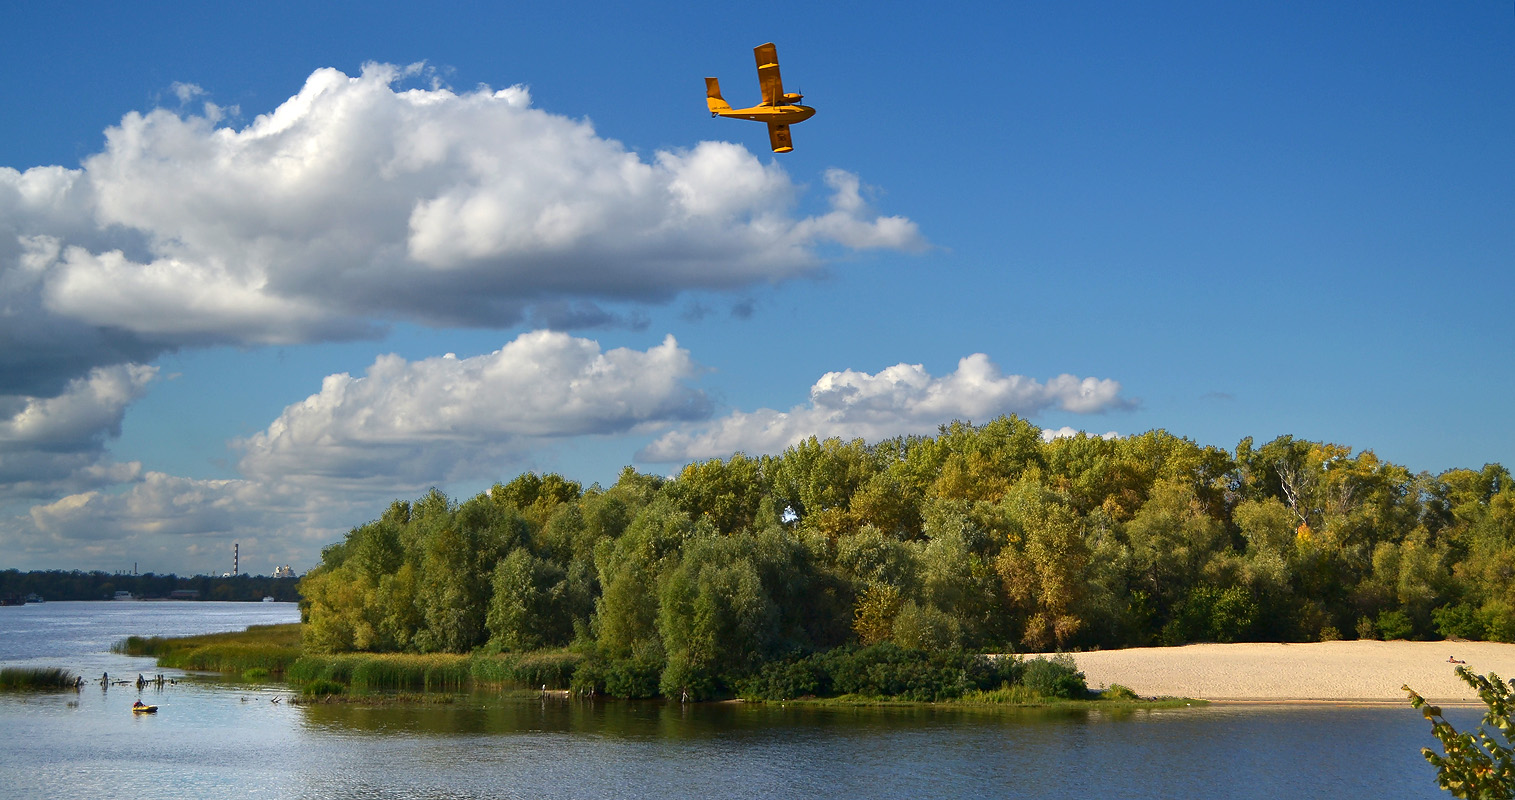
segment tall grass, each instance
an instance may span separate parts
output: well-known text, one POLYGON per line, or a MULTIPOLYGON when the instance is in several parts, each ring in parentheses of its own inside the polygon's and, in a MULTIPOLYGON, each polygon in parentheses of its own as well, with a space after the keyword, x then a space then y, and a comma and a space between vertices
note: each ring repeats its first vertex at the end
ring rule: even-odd
POLYGON ((454 692, 466 690, 470 685, 469 656, 453 654, 363 654, 305 655, 296 660, 285 674, 288 680, 295 683, 313 684, 319 682, 326 684, 342 684, 353 694, 408 691, 437 692, 454 692))
POLYGON ((1019 684, 1006 684, 996 689, 976 690, 965 692, 959 700, 965 704, 982 704, 1035 705, 1045 704, 1048 699, 1025 685, 1019 684))
POLYGON ((300 656, 301 646, 300 624, 252 626, 243 632, 217 633, 185 637, 128 637, 112 646, 114 652, 130 655, 155 657, 159 666, 178 669, 239 674, 252 670, 265 670, 272 675, 283 675, 300 656))
POLYGON ((564 689, 569 688, 575 671, 586 658, 581 654, 565 650, 475 656, 470 663, 470 674, 477 685, 500 687, 510 686, 533 689, 545 686, 551 689, 564 689))
POLYGON ((75 688, 77 679, 72 672, 59 668, 26 668, 13 667, 0 669, 0 690, 9 691, 45 691, 70 689, 75 688))

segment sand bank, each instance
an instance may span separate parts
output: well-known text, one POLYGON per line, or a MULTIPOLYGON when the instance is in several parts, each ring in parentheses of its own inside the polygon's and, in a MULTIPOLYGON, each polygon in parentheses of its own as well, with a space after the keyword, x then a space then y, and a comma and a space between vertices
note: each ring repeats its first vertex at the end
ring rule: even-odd
POLYGON ((1493 672, 1508 680, 1515 677, 1515 644, 1476 642, 1337 641, 1295 644, 1199 644, 1176 647, 1097 651, 1072 654, 1093 689, 1119 682, 1144 696, 1178 696, 1220 701, 1281 701, 1404 702, 1406 697, 1400 686, 1407 684, 1433 703, 1477 702, 1477 695, 1455 675, 1448 656, 1454 656, 1479 675, 1493 672))

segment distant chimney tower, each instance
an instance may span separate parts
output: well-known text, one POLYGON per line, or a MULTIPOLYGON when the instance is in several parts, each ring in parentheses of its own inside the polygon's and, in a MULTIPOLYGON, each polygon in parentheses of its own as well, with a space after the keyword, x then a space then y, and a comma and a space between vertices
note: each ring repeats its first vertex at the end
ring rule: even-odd
POLYGON ((234 560, 232 574, 234 577, 239 574, 239 543, 234 543, 234 560))

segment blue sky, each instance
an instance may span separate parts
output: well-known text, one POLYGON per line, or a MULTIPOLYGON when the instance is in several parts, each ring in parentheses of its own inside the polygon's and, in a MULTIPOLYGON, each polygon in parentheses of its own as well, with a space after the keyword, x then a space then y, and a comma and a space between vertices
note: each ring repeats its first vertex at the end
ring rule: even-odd
POLYGON ((686 5, 265 4, 222 10, 186 3, 63 3, 7 9, 0 64, 0 546, 0 567, 222 572, 237 541, 245 571, 306 570, 349 528, 434 485, 461 497, 530 469, 608 485, 623 465, 670 474, 692 458, 778 451, 798 436, 928 434, 941 422, 1018 413, 1048 430, 1124 435, 1159 428, 1217 447, 1286 434, 1367 449, 1418 472, 1510 462, 1515 222, 1515 15, 1509 3, 987 4, 943 10, 912 4, 763 4, 688 11, 686 5), (786 84, 819 112, 794 130, 795 152, 775 157, 760 125, 705 114, 701 78, 716 75, 733 104, 758 100, 751 48, 776 42, 786 84))

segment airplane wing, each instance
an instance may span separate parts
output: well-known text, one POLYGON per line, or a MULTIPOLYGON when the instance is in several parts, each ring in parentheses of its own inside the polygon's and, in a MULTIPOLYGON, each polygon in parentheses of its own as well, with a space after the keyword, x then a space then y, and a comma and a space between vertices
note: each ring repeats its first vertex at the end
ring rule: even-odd
POLYGON ((782 98, 783 92, 775 45, 771 42, 757 46, 754 50, 762 96, 762 105, 773 106, 778 106, 783 104, 782 98))
POLYGON ((768 127, 771 145, 773 152, 778 153, 789 152, 793 150, 792 140, 788 124, 769 123, 768 127))

